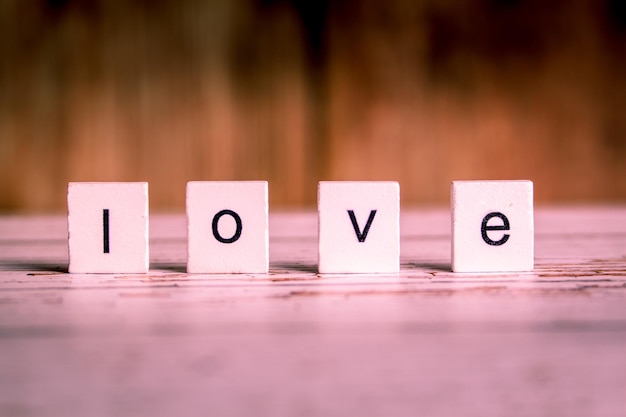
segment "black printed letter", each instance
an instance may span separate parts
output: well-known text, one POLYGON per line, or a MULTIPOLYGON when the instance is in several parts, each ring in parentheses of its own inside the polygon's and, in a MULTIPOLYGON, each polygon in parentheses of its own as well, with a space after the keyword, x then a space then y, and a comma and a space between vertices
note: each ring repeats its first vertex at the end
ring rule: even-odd
POLYGON ((106 253, 110 253, 109 244, 109 209, 103 209, 103 252, 106 253))
POLYGON ((366 238, 374 218, 377 210, 371 210, 371 211, 365 226, 362 233, 360 230, 356 219, 353 210, 348 210, 348 213, 356 234, 357 238, 360 243, 364 242, 366 238))
POLYGON ((487 232, 490 231, 506 231, 510 230, 510 226, 508 218, 503 214, 499 212, 491 212, 484 217, 482 221, 481 230, 482 237, 485 242, 490 245, 497 246, 502 245, 507 242, 510 236, 509 234, 504 234, 500 240, 496 241, 489 238, 487 232), (494 217, 497 217, 501 219, 504 225, 498 226, 488 226, 487 224, 489 220, 494 217))
POLYGON ((240 216, 235 212, 231 210, 226 209, 219 212, 214 216, 212 223, 212 231, 214 236, 219 242, 224 243, 232 243, 236 241, 240 238, 242 231, 242 222, 240 216), (229 215, 233 217, 236 223, 236 229, 234 235, 230 238, 223 238, 219 233, 218 227, 218 223, 220 219, 223 215, 229 215))

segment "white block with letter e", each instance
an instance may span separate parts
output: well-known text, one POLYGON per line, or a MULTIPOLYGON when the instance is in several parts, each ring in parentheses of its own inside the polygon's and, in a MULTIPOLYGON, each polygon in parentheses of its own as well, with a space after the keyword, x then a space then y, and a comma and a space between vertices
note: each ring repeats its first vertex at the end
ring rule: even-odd
POLYGON ((319 261, 318 268, 320 273, 399 273, 400 237, 399 230, 400 192, 398 183, 385 181, 375 182, 357 182, 323 181, 318 185, 319 245, 319 261))
POLYGON ((149 266, 148 225, 149 219, 148 196, 148 184, 144 182, 69 182, 67 195, 68 215, 69 273, 147 273, 149 266))
POLYGON ((452 271, 457 272, 511 272, 532 271, 534 263, 533 183, 529 181, 453 181, 451 188, 452 242, 452 271))
POLYGON ((187 213, 188 252, 187 272, 194 273, 267 273, 269 266, 268 199, 268 181, 193 181, 187 183, 186 209, 187 213))

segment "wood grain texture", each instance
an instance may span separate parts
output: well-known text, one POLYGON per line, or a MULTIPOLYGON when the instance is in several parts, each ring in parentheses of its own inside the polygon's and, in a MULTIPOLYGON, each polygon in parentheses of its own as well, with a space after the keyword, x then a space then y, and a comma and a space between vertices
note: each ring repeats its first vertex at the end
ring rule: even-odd
POLYGON ((450 272, 450 220, 448 210, 403 210, 401 222, 401 273, 392 275, 350 275, 320 276, 316 273, 317 221, 315 212, 270 213, 270 273, 261 275, 219 276, 185 274, 185 221, 182 215, 153 215, 151 219, 151 271, 145 275, 67 275, 66 219, 56 216, 0 217, 0 416, 134 415, 282 415, 287 416, 402 415, 624 416, 626 405, 626 207, 536 208, 536 267, 533 272, 516 274, 455 274, 450 272))

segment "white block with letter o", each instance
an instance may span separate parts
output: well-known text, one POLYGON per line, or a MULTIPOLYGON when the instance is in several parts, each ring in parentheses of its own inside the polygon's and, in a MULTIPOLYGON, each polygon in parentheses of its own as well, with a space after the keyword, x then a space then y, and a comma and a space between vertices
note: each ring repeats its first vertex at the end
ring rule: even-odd
POLYGON ((534 261, 533 183, 529 181, 453 181, 451 188, 452 242, 452 271, 457 272, 508 272, 529 271, 533 269, 534 261))
POLYGON ((321 181, 318 187, 319 235, 319 261, 318 268, 320 273, 395 273, 399 271, 400 242, 399 227, 399 184, 395 182, 380 181, 376 182, 365 182, 321 181))
POLYGON ((69 182, 67 195, 68 215, 69 273, 147 273, 149 266, 148 225, 149 219, 148 196, 148 183, 142 182, 69 182))
POLYGON ((187 272, 194 273, 267 273, 269 268, 268 201, 268 181, 193 181, 187 183, 186 210, 187 214, 188 250, 187 272))

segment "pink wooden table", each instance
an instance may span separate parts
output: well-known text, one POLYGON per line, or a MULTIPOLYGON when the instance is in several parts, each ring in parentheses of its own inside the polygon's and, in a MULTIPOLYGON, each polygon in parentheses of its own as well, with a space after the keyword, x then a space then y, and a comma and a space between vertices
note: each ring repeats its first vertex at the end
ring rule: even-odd
POLYGON ((182 215, 152 215, 151 220, 151 272, 147 275, 67 275, 67 221, 61 216, 27 217, 0 217, 0 416, 189 416, 194 415, 269 416, 626 416, 626 207, 536 208, 536 270, 527 274, 452 274, 450 270, 449 210, 403 210, 401 229, 401 274, 381 276, 318 276, 316 272, 316 213, 270 213, 270 274, 235 276, 186 275, 185 270, 185 221, 182 215))

